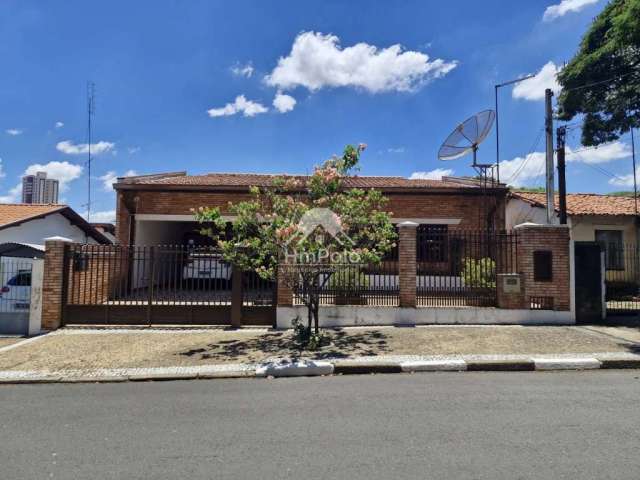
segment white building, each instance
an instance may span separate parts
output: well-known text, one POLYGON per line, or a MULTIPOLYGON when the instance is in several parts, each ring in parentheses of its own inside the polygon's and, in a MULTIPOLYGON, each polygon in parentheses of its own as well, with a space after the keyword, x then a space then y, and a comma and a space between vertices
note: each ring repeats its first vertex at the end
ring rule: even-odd
POLYGON ((22 178, 22 203, 31 204, 54 204, 58 203, 59 184, 58 180, 45 178, 47 177, 46 172, 37 172, 36 175, 27 175, 22 178))
POLYGON ((74 242, 94 244, 111 244, 110 240, 91 225, 67 205, 15 204, 0 204, 0 244, 15 243, 26 245, 43 246, 46 238, 55 237, 62 237, 74 242))

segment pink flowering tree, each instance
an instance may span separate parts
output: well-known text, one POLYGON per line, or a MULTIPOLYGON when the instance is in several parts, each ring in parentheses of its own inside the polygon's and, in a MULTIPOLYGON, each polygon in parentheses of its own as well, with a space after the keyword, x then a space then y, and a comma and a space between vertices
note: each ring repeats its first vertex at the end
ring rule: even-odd
POLYGON ((215 232, 224 231, 225 223, 218 208, 199 207, 194 213, 203 226, 203 232, 218 241, 226 261, 255 272, 264 279, 275 280, 278 275, 295 290, 308 311, 306 327, 308 338, 319 335, 319 298, 323 287, 343 269, 361 265, 376 264, 393 248, 396 236, 389 214, 384 209, 386 198, 377 190, 348 188, 348 178, 357 170, 360 157, 366 146, 362 144, 357 147, 348 144, 341 157, 333 157, 314 169, 310 177, 276 177, 268 188, 251 187, 251 200, 229 205, 234 218, 231 239, 219 239, 215 232))

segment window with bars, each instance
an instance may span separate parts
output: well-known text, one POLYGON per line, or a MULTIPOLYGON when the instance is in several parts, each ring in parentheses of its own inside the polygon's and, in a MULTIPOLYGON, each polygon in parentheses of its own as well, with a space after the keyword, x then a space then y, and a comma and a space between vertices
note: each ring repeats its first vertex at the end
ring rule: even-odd
POLYGON ((597 242, 601 244, 605 252, 605 268, 608 270, 624 270, 623 232, 620 230, 595 230, 595 238, 597 242))
POLYGON ((448 261, 449 254, 448 247, 448 225, 443 225, 422 224, 417 227, 417 262, 444 262, 448 261))

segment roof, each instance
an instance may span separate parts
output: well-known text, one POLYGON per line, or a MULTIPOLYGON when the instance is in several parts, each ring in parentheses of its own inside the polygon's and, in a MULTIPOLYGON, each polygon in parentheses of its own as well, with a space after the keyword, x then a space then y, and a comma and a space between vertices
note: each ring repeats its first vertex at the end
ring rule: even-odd
POLYGON ((68 206, 63 204, 0 204, 0 230, 12 227, 18 226, 23 223, 37 219, 44 218, 52 214, 58 213, 62 215, 79 228, 87 235, 91 237, 100 243, 107 244, 111 243, 109 239, 89 224, 87 221, 68 206))
MULTIPOLYGON (((211 173, 199 175, 188 175, 184 172, 174 172, 172 173, 120 178, 114 186, 118 189, 149 187, 160 190, 164 187, 181 187, 187 189, 213 188, 226 189, 246 189, 251 186, 265 187, 271 186, 274 178, 292 178, 304 183, 310 177, 306 175, 235 173, 211 173)), ((476 191, 479 189, 478 185, 467 183, 457 182, 453 179, 440 180, 422 179, 409 179, 398 176, 350 176, 344 178, 344 185, 348 188, 373 188, 385 190, 426 189, 468 189, 476 191)))
POLYGON ((50 214, 68 207, 66 205, 54 204, 0 204, 0 228, 13 224, 17 222, 22 222, 29 219, 50 214))
POLYGON ((0 244, 0 256, 5 257, 28 258, 44 258, 45 246, 43 245, 13 242, 8 242, 0 244))
MULTIPOLYGON (((634 198, 629 197, 596 194, 588 193, 569 193, 567 196, 567 211, 568 215, 607 215, 616 216, 623 215, 636 216, 634 198)), ((518 198, 529 203, 534 206, 544 208, 546 205, 546 193, 522 192, 516 192, 511 194, 514 198, 518 198)), ((559 198, 556 194, 555 199, 555 207, 558 211, 559 198)))

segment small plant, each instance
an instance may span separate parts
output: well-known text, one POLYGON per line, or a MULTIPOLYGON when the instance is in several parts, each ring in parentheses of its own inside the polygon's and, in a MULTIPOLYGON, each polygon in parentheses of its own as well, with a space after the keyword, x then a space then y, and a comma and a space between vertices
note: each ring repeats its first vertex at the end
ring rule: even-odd
POLYGON ((466 286, 472 287, 489 288, 496 288, 496 268, 495 261, 490 258, 486 257, 480 259, 468 258, 464 258, 462 262, 463 263, 462 276, 466 286))
POLYGON ((369 282, 367 277, 362 271, 346 269, 344 270, 339 270, 332 274, 331 278, 329 280, 329 287, 334 290, 344 290, 349 291, 358 290, 368 286, 369 282))
POLYGON ((296 318, 292 320, 292 324, 294 332, 294 338, 301 350, 317 351, 324 345, 328 344, 328 337, 322 332, 315 333, 310 327, 303 324, 297 316, 296 318))

